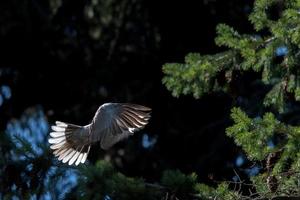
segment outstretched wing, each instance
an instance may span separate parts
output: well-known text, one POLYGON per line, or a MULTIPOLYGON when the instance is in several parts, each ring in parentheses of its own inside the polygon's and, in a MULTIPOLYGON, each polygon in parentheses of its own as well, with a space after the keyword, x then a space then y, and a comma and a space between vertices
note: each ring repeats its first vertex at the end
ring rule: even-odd
POLYGON ((108 103, 101 106, 97 111, 91 125, 91 133, 90 138, 91 142, 95 142, 100 141, 101 148, 107 149, 119 141, 127 137, 137 131, 144 128, 150 118, 151 109, 147 107, 139 105, 134 104, 120 103, 108 103))

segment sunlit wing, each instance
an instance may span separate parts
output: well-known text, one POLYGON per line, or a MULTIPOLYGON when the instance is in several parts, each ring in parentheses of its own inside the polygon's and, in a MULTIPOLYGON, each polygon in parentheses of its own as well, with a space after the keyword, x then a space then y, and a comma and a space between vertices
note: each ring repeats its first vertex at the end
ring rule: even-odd
POLYGON ((100 141, 100 144, 103 149, 107 149, 119 141, 127 137, 137 131, 144 128, 150 119, 150 115, 151 109, 147 107, 133 104, 114 103, 112 104, 106 105, 103 109, 99 109, 94 118, 93 123, 97 124, 101 121, 105 120, 104 127, 102 130, 97 130, 97 126, 92 130, 92 134, 91 139, 92 137, 93 142, 100 141))

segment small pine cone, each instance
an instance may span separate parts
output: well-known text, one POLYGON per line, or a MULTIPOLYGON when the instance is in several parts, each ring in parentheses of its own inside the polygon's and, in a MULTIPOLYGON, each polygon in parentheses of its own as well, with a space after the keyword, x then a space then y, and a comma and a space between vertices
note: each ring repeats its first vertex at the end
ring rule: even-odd
POLYGON ((276 153, 270 153, 267 158, 266 163, 266 167, 268 171, 272 171, 271 170, 275 162, 275 160, 277 160, 276 156, 277 157, 276 153))
POLYGON ((272 193, 276 192, 276 191, 278 187, 278 182, 276 177, 272 175, 268 176, 267 180, 267 184, 268 188, 272 193))

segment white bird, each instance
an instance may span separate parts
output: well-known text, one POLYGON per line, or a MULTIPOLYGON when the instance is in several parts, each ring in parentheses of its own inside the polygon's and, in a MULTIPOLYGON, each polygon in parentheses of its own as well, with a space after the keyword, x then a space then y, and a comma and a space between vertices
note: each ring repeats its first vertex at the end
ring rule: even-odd
POLYGON ((76 164, 85 163, 90 149, 91 144, 99 141, 102 149, 106 150, 119 141, 133 134, 140 129, 144 128, 150 118, 151 109, 147 107, 135 104, 121 103, 105 103, 99 107, 91 123, 84 126, 80 126, 64 122, 56 121, 56 125, 51 127, 53 131, 50 133, 50 137, 48 141, 51 145, 50 148, 54 150, 53 154, 61 161, 64 163, 68 162, 69 165, 76 164))

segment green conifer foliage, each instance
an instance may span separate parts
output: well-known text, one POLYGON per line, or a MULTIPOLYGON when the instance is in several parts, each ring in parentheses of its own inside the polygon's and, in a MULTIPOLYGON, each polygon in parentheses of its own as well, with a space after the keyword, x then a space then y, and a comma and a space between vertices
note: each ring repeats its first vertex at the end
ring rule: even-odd
MULTIPOLYGON (((263 111, 271 110, 273 112, 257 113, 250 112, 257 117, 250 117, 246 112, 252 109, 248 103, 245 108, 233 107, 231 111, 232 125, 226 129, 226 134, 233 139, 236 144, 241 147, 250 161, 254 163, 261 163, 262 168, 258 174, 250 177, 250 183, 246 186, 250 186, 250 194, 245 194, 239 189, 228 187, 227 183, 222 183, 215 189, 202 184, 196 184, 195 188, 201 198, 207 199, 211 198, 222 199, 265 199, 291 197, 300 197, 300 127, 287 121, 278 120, 292 112, 294 107, 300 99, 300 0, 255 0, 253 11, 248 18, 254 27, 256 33, 242 34, 226 24, 219 24, 216 29, 217 35, 215 41, 218 46, 228 48, 224 52, 208 55, 201 55, 197 53, 191 53, 186 56, 184 63, 168 63, 163 66, 164 77, 163 82, 176 98, 182 95, 192 95, 196 98, 200 98, 204 95, 214 92, 221 91, 231 94, 231 88, 235 83, 235 74, 241 75, 249 73, 256 74, 255 81, 270 89, 265 93, 261 106, 263 111), (276 6, 277 15, 271 12, 276 6)), ((244 180, 240 180, 243 188, 244 180)), ((239 95, 234 93, 233 97, 239 95)))
POLYGON ((271 1, 257 0, 254 5, 254 10, 249 18, 258 32, 254 34, 241 34, 228 25, 220 24, 217 27, 216 45, 229 48, 228 50, 217 54, 209 55, 202 55, 195 53, 188 54, 185 58, 185 63, 168 63, 163 66, 163 71, 165 75, 163 82, 176 98, 180 95, 192 94, 196 99, 208 93, 221 90, 228 91, 228 86, 232 80, 232 72, 236 71, 241 73, 245 72, 254 71, 261 75, 261 80, 264 84, 274 86, 266 96, 264 103, 267 106, 274 106, 279 112, 283 113, 285 108, 286 93, 292 93, 296 100, 299 100, 300 82, 298 65, 300 61, 300 53, 299 49, 300 41, 300 27, 299 22, 300 18, 298 1, 271 1), (268 8, 276 4, 283 4, 285 9, 280 13, 280 18, 275 21, 267 18, 268 8), (284 51, 280 62, 276 61, 280 48, 284 51), (260 34, 259 30, 263 30, 269 34, 260 34))
POLYGON ((110 163, 103 161, 98 161, 95 166, 84 167, 80 170, 81 176, 79 187, 79 193, 80 199, 105 199, 105 197, 112 199, 121 199, 125 200, 134 199, 146 199, 144 200, 157 199, 159 196, 159 190, 153 190, 152 188, 148 188, 142 179, 129 178, 118 172, 116 172, 110 163))

